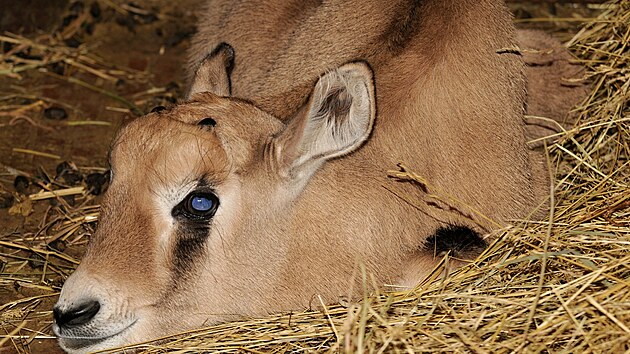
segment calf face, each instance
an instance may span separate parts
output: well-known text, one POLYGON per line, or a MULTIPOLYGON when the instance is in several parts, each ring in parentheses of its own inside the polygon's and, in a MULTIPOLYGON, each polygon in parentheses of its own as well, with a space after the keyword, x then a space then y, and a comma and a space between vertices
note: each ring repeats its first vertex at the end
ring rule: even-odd
POLYGON ((307 102, 286 125, 247 102, 229 97, 229 70, 232 53, 228 45, 218 49, 202 63, 186 103, 136 119, 118 131, 111 152, 112 183, 104 198, 99 224, 80 266, 65 284, 55 310, 55 331, 63 348, 71 352, 86 352, 154 338, 167 334, 248 315, 263 314, 304 299, 285 274, 290 265, 287 260, 289 238, 299 236, 286 231, 288 223, 295 219, 291 207, 309 181, 326 160, 343 156, 358 148, 370 134, 376 112, 371 69, 363 63, 348 64, 322 75, 307 102))

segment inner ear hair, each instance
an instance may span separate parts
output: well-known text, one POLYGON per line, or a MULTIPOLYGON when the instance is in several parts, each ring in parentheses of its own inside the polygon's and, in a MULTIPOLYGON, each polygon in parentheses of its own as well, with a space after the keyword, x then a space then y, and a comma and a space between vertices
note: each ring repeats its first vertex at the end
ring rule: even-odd
POLYGON ((335 131, 341 128, 344 119, 348 117, 352 103, 353 98, 352 97, 344 86, 337 85, 337 86, 329 88, 316 114, 317 117, 331 120, 327 123, 332 123, 335 129, 331 132, 335 136, 335 131))
POLYGON ((321 77, 314 91, 310 113, 312 117, 307 124, 321 132, 312 137, 318 139, 320 144, 326 142, 331 151, 320 151, 328 158, 343 155, 353 150, 365 140, 371 131, 375 112, 374 102, 373 79, 371 69, 364 63, 350 63, 327 73, 321 77))
POLYGON ((276 140, 276 145, 281 147, 282 154, 280 163, 286 167, 288 176, 309 176, 326 160, 347 154, 357 149, 369 136, 375 117, 375 97, 372 71, 365 62, 356 62, 344 65, 321 76, 315 86, 307 103, 299 109, 276 140))

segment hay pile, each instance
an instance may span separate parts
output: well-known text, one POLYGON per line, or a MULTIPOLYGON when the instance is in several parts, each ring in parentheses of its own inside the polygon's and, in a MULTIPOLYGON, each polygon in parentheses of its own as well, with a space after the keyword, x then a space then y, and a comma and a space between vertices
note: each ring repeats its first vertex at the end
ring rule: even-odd
POLYGON ((148 353, 212 351, 229 352, 341 351, 350 352, 511 352, 622 353, 630 349, 630 140, 630 1, 614 1, 597 20, 585 26, 569 44, 588 69, 595 90, 578 109, 579 121, 576 128, 561 134, 560 140, 548 148, 549 163, 553 165, 555 185, 550 196, 554 204, 545 220, 536 223, 523 221, 504 231, 476 262, 447 277, 439 269, 413 292, 375 294, 365 297, 360 304, 327 307, 323 310, 220 325, 170 338, 164 344, 151 343, 137 346, 148 353))
MULTIPOLYGON (((618 0, 611 3, 598 19, 584 27, 569 43, 587 69, 595 90, 577 110, 579 118, 576 128, 558 135, 559 141, 548 148, 549 163, 553 166, 555 184, 549 194, 554 206, 542 222, 515 221, 515 226, 497 233, 497 240, 473 263, 448 276, 444 275, 445 263, 413 291, 396 293, 372 293, 357 304, 322 306, 317 310, 219 325, 128 348, 148 353, 181 352, 292 352, 296 351, 393 352, 556 352, 579 353, 598 352, 622 353, 630 350, 630 127, 630 0, 618 0)), ((34 310, 42 300, 56 295, 60 284, 45 282, 51 272, 64 278, 76 264, 76 258, 50 247, 53 241, 35 241, 39 235, 50 235, 56 240, 81 240, 81 236, 89 232, 96 213, 91 205, 60 213, 58 220, 44 220, 40 231, 31 236, 13 235, 0 241, 0 249, 11 250, 12 257, 24 257, 23 262, 39 261, 41 272, 19 278, 1 277, 1 286, 30 286, 45 293, 0 306, 0 324, 10 323, 11 327, 1 327, 8 334, 0 337, 0 347, 10 341, 17 350, 17 340, 31 341, 35 338, 50 338, 50 321, 42 328, 28 328, 31 319, 51 318, 50 308, 34 310)))

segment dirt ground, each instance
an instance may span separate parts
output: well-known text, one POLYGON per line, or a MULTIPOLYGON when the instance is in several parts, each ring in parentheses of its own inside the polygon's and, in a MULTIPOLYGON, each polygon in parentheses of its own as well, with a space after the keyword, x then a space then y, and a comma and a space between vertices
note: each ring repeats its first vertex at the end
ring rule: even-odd
MULTIPOLYGON (((26 195, 39 191, 43 185, 53 182, 59 187, 88 186, 87 176, 98 177, 107 167, 107 151, 112 136, 124 118, 136 115, 128 105, 110 97, 110 93, 123 97, 144 113, 155 106, 172 104, 180 96, 182 84, 182 63, 190 36, 194 32, 195 10, 199 0, 165 1, 145 1, 141 3, 111 3, 107 1, 28 0, 24 1, 0 1, 0 34, 16 34, 33 40, 55 33, 54 41, 42 39, 38 42, 61 48, 69 47, 74 59, 83 51, 102 62, 91 66, 105 75, 100 76, 65 62, 52 64, 11 77, 0 75, 0 205, 0 240, 28 239, 33 246, 39 245, 56 226, 38 234, 48 218, 54 218, 76 208, 98 203, 98 197, 67 197, 61 205, 54 199, 34 203, 32 210, 24 215, 11 215, 9 205, 17 203, 13 194, 26 195), (78 167, 77 173, 65 173, 57 167, 67 160, 78 167), (67 80, 75 78, 89 84, 90 88, 67 80), (16 107, 29 107, 13 115, 16 107), (28 177, 16 181, 16 175, 28 177)), ((61 352, 51 334, 52 312, 55 296, 72 267, 44 270, 45 258, 11 249, 4 249, 0 255, 0 266, 3 276, 0 285, 0 305, 20 299, 28 300, 12 308, 3 308, 0 317, 0 333, 7 334, 22 323, 27 314, 38 323, 27 323, 23 326, 40 332, 20 331, 23 339, 4 341, 0 353, 17 352, 50 353, 61 352)), ((78 260, 88 239, 84 237, 74 237, 70 240, 47 244, 49 249, 58 249, 78 260)), ((2 42, 5 55, 15 49, 23 60, 56 61, 49 52, 30 49, 20 50, 19 45, 2 42)), ((87 224, 75 232, 78 236, 91 232, 91 225, 87 224)))
MULTIPOLYGON (((123 119, 147 112, 155 106, 172 104, 182 95, 183 58, 195 25, 195 11, 203 0, 136 0, 132 2, 113 0, 70 1, 66 0, 0 0, 0 102, 0 353, 61 353, 51 332, 52 306, 63 282, 79 260, 94 225, 89 218, 94 215, 102 190, 106 187, 107 151, 111 138, 123 119), (75 187, 84 189, 62 198, 50 198, 30 203, 25 196, 45 189, 67 190, 75 187), (21 71, 10 70, 10 64, 20 64, 21 71)), ((550 5, 511 3, 511 7, 519 19, 519 26, 544 28, 555 33, 562 40, 568 39, 578 22, 564 20, 555 22, 532 20, 552 16, 567 18, 587 15, 593 12, 576 5, 550 5)))

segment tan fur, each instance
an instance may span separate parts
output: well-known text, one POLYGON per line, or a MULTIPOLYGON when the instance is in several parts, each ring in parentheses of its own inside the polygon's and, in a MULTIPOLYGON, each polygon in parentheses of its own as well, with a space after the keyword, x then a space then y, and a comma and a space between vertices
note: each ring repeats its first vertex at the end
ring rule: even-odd
POLYGON ((541 138, 571 127, 575 122, 575 117, 568 112, 583 100, 591 89, 583 82, 584 70, 583 66, 573 63, 574 59, 571 55, 559 42, 543 32, 532 30, 518 30, 517 37, 526 67, 528 100, 527 101, 527 114, 532 117, 526 118, 527 126, 527 137, 532 140, 541 138))
MULTIPOLYGON (((58 307, 68 309, 83 295, 106 303, 107 321, 96 315, 104 327, 137 321, 120 334, 87 346, 87 350, 144 340, 202 325, 291 309, 305 309, 316 294, 329 303, 346 294, 358 277, 352 277, 361 263, 379 282, 411 286, 429 272, 439 259, 425 243, 426 238, 447 223, 464 225, 485 234, 518 218, 527 217, 542 201, 547 190, 545 166, 540 153, 527 148, 523 118, 527 87, 510 14, 500 0, 363 1, 208 1, 190 52, 190 102, 137 119, 119 132, 112 149, 113 180, 103 204, 102 218, 82 263, 64 288, 58 307), (169 213, 203 175, 214 187, 221 203, 201 253, 187 269, 174 270, 177 239, 188 236, 177 233, 178 222, 169 213), (361 116, 356 125, 327 137, 308 127, 314 107, 326 105, 327 95, 346 80, 356 93, 351 104, 366 100, 361 107, 344 105, 346 90, 324 114, 361 116), (430 190, 388 179, 387 172, 401 162, 427 180, 430 190), (232 75, 221 76, 230 55, 208 56, 223 41, 234 47, 235 59, 232 75), (204 129, 195 124, 207 116, 216 120, 216 127, 204 129), (374 76, 361 64, 343 65, 357 60, 369 63, 374 76), (334 78, 339 67, 349 72, 334 78)), ((80 352, 84 349, 73 349, 62 339, 67 350, 80 352)))

